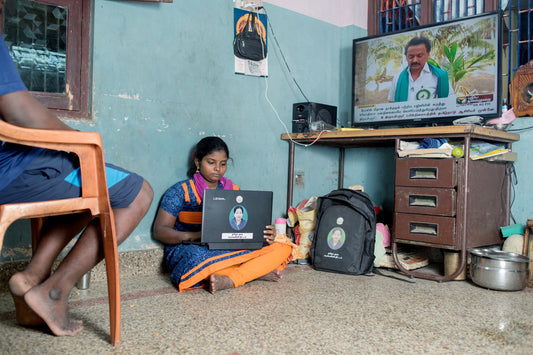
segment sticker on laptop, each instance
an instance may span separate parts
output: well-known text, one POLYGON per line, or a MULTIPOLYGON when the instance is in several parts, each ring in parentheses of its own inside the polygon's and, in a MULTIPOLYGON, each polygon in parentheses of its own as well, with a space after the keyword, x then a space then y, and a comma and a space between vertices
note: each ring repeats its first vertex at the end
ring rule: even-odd
POLYGON ((245 208, 241 205, 235 205, 231 210, 229 216, 229 222, 232 228, 237 231, 242 230, 246 225, 248 218, 248 214, 246 208, 245 208))

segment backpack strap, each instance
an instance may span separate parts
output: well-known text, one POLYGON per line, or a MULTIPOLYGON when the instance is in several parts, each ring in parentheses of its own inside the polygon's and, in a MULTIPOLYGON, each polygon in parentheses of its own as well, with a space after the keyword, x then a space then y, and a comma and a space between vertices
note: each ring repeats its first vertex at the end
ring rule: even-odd
POLYGON ((378 275, 387 277, 401 281, 403 281, 409 283, 415 283, 417 282, 413 281, 405 279, 400 278, 392 275, 388 275, 384 274, 378 269, 374 267, 373 266, 372 273, 373 273, 378 275))

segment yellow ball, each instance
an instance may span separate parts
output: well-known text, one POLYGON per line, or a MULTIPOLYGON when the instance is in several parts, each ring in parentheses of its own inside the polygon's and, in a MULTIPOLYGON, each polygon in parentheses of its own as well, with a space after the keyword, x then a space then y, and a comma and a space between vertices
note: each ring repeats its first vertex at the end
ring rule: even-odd
POLYGON ((463 148, 459 147, 457 147, 452 150, 452 155, 456 158, 460 158, 464 156, 464 153, 463 148))

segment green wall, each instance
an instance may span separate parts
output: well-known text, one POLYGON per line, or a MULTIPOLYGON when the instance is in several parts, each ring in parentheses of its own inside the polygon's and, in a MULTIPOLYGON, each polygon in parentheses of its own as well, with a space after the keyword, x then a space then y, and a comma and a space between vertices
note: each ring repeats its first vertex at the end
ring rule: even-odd
MULTIPOLYGON (((191 148, 201 138, 208 135, 219 135, 228 143, 233 161, 226 174, 244 189, 262 189, 274 191, 274 217, 285 215, 288 156, 288 143, 279 138, 286 131, 265 97, 268 84, 267 95, 283 122, 291 132, 292 103, 306 101, 293 81, 294 77, 310 101, 338 106, 340 124, 346 125, 350 118, 351 42, 354 37, 364 35, 365 31, 354 26, 343 28, 265 3, 270 22, 290 69, 286 68, 281 54, 269 30, 269 75, 267 79, 234 74, 233 47, 233 2, 228 0, 175 1, 171 3, 156 3, 98 0, 93 3, 92 70, 92 122, 68 121, 70 125, 78 129, 101 132, 107 161, 137 172, 150 181, 155 193, 154 202, 148 214, 128 240, 120 246, 120 251, 141 250, 161 247, 149 234, 161 195, 175 182, 184 179, 191 148)), ((333 148, 297 148, 296 169, 305 171, 305 185, 294 192, 295 203, 308 196, 325 194, 336 187, 338 154, 333 148)), ((0 261, 24 260, 30 257, 30 239, 26 221, 16 223, 8 232, 0 261)), ((361 183, 356 176, 349 176, 353 183, 361 183)))
MULTIPOLYGON (((155 192, 155 198, 149 213, 119 250, 130 251, 159 248, 160 244, 151 238, 150 231, 160 198, 167 188, 185 177, 190 150, 197 141, 206 135, 218 135, 228 143, 233 161, 226 174, 244 189, 262 189, 274 191, 274 218, 286 214, 288 143, 279 138, 286 131, 265 97, 268 83, 268 97, 279 114, 281 120, 291 131, 292 103, 305 101, 294 82, 294 77, 310 101, 338 106, 338 124, 348 126, 350 118, 352 39, 366 35, 366 31, 354 26, 338 27, 264 2, 270 22, 290 69, 286 68, 281 54, 269 30, 269 79, 234 74, 233 39, 233 2, 228 0, 175 1, 171 3, 151 3, 104 0, 95 0, 93 17, 92 104, 93 119, 89 122, 69 121, 70 125, 80 130, 99 131, 102 135, 107 161, 138 172, 150 182, 155 192)), ((393 148, 347 149, 344 185, 361 184, 375 203, 391 211, 393 195, 393 148)), ((336 149, 318 146, 307 148, 296 146, 295 170, 304 174, 304 184, 295 187, 294 204, 307 197, 324 195, 337 187, 338 153, 336 149)), ((530 132, 525 132, 516 146, 520 161, 515 164, 519 183, 512 211, 518 223, 523 223, 532 216, 529 201, 532 188, 528 178, 533 174, 531 163, 530 132)), ((15 223, 6 236, 0 262, 26 260, 31 256, 28 222, 20 221, 15 223)), ((514 128, 533 126, 532 119, 523 118, 516 123, 514 128)))

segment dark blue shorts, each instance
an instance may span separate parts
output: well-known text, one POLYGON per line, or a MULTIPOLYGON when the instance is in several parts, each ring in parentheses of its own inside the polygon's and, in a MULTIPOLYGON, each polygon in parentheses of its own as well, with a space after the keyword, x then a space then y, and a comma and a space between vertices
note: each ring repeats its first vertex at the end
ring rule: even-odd
MULTIPOLYGON (((31 202, 81 197, 81 178, 78 159, 76 155, 58 151, 44 150, 38 157, 33 160, 22 174, 0 191, 0 204, 31 202)), ((110 198, 112 208, 121 208, 129 206, 138 194, 143 184, 143 178, 136 174, 110 164, 106 164, 106 175, 110 198)))

